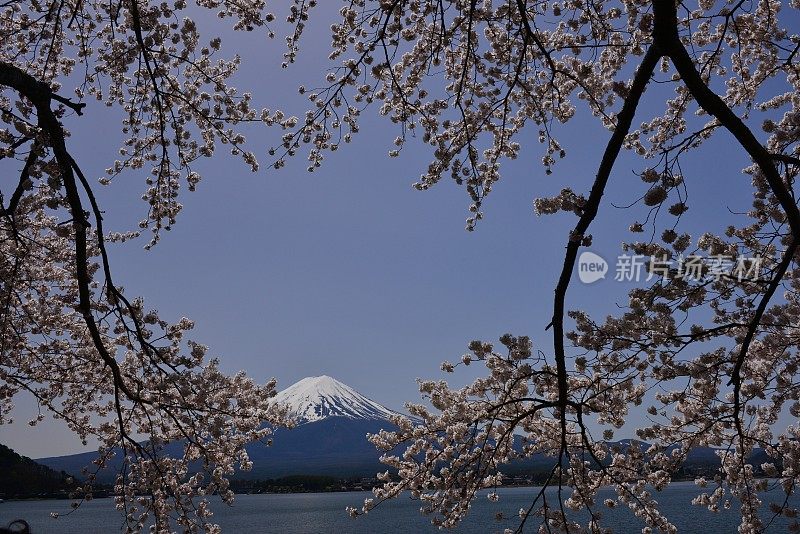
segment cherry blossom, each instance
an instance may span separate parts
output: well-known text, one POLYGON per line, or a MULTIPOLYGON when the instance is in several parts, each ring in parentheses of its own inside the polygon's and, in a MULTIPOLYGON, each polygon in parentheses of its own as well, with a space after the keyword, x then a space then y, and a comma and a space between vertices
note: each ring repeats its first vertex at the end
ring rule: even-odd
MULTIPOLYGON (((272 38, 280 27, 264 1, 197 1, 106 3, 70 0, 11 0, 0 11, 0 157, 18 163, 19 181, 2 199, 2 344, 0 417, 7 418, 15 394, 27 389, 82 437, 99 436, 105 459, 122 447, 128 461, 117 486, 118 502, 134 531, 152 516, 163 531, 172 516, 189 531, 207 522, 210 510, 197 498, 213 490, 229 497, 225 480, 235 467, 249 467, 243 443, 268 437, 270 426, 285 423, 285 414, 267 402, 275 385, 257 386, 243 376, 227 377, 205 358, 206 348, 187 339, 191 320, 168 323, 115 285, 104 243, 134 239, 139 232, 106 234, 92 188, 70 153, 64 124, 93 100, 123 110, 125 142, 101 182, 110 183, 123 172, 145 173, 147 216, 140 224, 153 245, 178 219, 184 186, 191 191, 202 177, 191 166, 198 158, 215 156, 221 143, 253 170, 259 168, 255 152, 265 150, 269 168, 282 169, 290 157, 306 156, 308 171, 318 170, 327 155, 356 140, 362 117, 371 107, 398 129, 386 156, 395 157, 410 143, 423 143, 432 156, 413 186, 426 191, 449 177, 468 195, 467 230, 479 229, 486 197, 501 181, 505 161, 539 156, 545 176, 558 173, 558 161, 571 156, 559 140, 560 126, 581 115, 594 118, 610 132, 591 187, 586 191, 567 183, 555 197, 533 199, 538 215, 576 218, 564 241, 564 263, 554 289, 551 322, 542 337, 503 335, 499 346, 475 340, 464 357, 441 366, 447 373, 469 364, 485 365, 485 374, 464 388, 452 388, 444 381, 420 381, 425 403, 407 406, 414 418, 395 417, 396 428, 371 437, 396 475, 382 474, 383 485, 353 515, 369 511, 408 490, 438 526, 456 526, 482 489, 498 487, 506 463, 539 453, 551 456, 554 466, 546 484, 520 513, 516 530, 599 532, 604 528, 603 509, 625 506, 640 520, 642 532, 673 532, 675 527, 656 502, 692 446, 716 447, 721 466, 714 479, 699 479, 695 504, 713 511, 734 507, 741 512, 740 532, 763 532, 777 516, 797 517, 787 498, 795 492, 800 463, 799 427, 780 428, 780 415, 800 416, 798 345, 800 217, 793 188, 800 164, 800 37, 792 27, 800 4, 795 0, 716 1, 628 0, 345 0, 330 26, 329 71, 320 75, 319 87, 300 85, 309 109, 298 116, 282 108, 255 110, 252 95, 228 84, 243 59, 225 55, 221 36, 201 36, 190 9, 211 9, 235 31, 259 30, 272 38), (712 256, 762 258, 758 276, 657 276, 630 292, 626 308, 599 319, 569 307, 571 278, 579 251, 592 243, 592 227, 621 151, 640 157, 638 203, 648 214, 644 221, 632 218, 624 251, 670 261, 702 252, 712 256), (732 147, 752 161, 744 170, 752 184, 752 210, 732 215, 722 236, 685 225, 685 213, 702 205, 687 194, 696 180, 713 179, 723 188, 728 176, 698 177, 682 168, 683 157, 715 136, 728 136, 732 147), (249 151, 240 125, 252 122, 280 130, 278 145, 249 151), (648 413, 650 423, 636 431, 646 445, 612 441, 634 409, 648 413), (162 445, 179 439, 183 457, 162 454, 162 445), (772 461, 751 466, 754 449, 763 449, 772 461), (672 94, 653 103, 653 84, 672 94), (597 498, 604 485, 614 488, 614 498, 597 498), (155 499, 143 502, 136 496, 147 490, 155 499)), ((316 0, 294 0, 274 9, 285 12, 284 68, 290 69, 301 53, 316 0)))

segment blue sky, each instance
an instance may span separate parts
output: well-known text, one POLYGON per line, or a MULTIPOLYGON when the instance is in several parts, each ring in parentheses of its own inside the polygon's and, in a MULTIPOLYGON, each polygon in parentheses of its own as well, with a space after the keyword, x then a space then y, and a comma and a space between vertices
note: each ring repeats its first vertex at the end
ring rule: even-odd
MULTIPOLYGON (((365 114, 361 133, 313 174, 306 173, 304 155, 279 172, 265 168, 255 174, 220 147, 217 157, 197 167, 204 177, 196 192, 183 194, 180 221, 153 251, 143 251, 144 240, 111 248, 111 260, 116 280, 131 295, 141 295, 169 321, 186 315, 197 322, 193 339, 208 345, 227 371, 245 370, 259 382, 275 376, 282 388, 308 375, 329 374, 391 408, 401 408, 404 401, 418 401, 415 378, 442 377, 439 366, 444 359, 457 360, 471 339, 495 340, 505 332, 530 335, 538 347, 550 354, 551 335, 543 330, 551 315, 552 295, 569 229, 576 220, 569 214, 538 218, 531 207, 534 197, 553 194, 565 186, 587 192, 610 133, 583 112, 557 132, 569 155, 545 177, 535 130, 524 132, 522 158, 504 166, 503 178, 485 203, 486 217, 471 234, 464 229, 469 200, 464 190, 449 181, 423 193, 411 187, 429 160, 429 150, 412 139, 397 160, 385 156, 399 130, 372 110, 365 114)), ((287 108, 299 116, 304 108, 296 93, 297 85, 322 85, 328 20, 311 21, 298 66, 281 71, 282 40, 267 41, 262 34, 223 35, 223 51, 239 51, 245 59, 236 86, 252 92, 258 105, 287 108)), ((724 228, 729 208, 741 211, 750 207, 749 178, 740 173, 746 161, 725 133, 685 161, 690 208, 683 228, 724 228)), ((609 259, 617 255, 629 227, 643 209, 620 210, 611 206, 631 204, 646 188, 633 173, 644 165, 628 153, 618 160, 600 217, 593 226, 594 250, 609 259)), ((90 101, 84 116, 67 118, 72 152, 88 176, 100 177, 113 158, 120 138, 115 112, 90 101)), ((0 426, 0 441, 33 458, 82 450, 81 444, 58 423, 48 420, 33 429, 24 424, 35 411, 29 399, 19 398, 16 424, 0 426)), ((109 187, 97 186, 110 230, 131 230, 146 213, 143 174, 128 172, 109 187)), ((616 312, 632 285, 605 280, 591 286, 582 286, 575 277, 567 306, 586 309, 601 316, 616 312)), ((248 128, 249 146, 266 163, 266 150, 281 133, 263 127, 248 128)), ((662 108, 664 88, 650 86, 636 121, 662 108)), ((447 377, 460 384, 470 380, 479 369, 472 368, 447 377)))

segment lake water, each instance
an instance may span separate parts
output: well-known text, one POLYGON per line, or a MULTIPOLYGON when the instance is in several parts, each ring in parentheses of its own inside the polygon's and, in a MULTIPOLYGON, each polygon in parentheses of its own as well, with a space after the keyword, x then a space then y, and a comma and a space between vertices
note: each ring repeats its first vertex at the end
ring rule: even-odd
MULTIPOLYGON (((419 533, 439 532, 419 511, 419 502, 406 497, 384 503, 367 515, 352 520, 344 511, 346 506, 359 506, 370 493, 337 493, 238 495, 232 508, 216 502, 214 519, 226 533, 336 534, 419 533)), ((64 513, 69 510, 69 501, 48 500, 7 502, 0 505, 0 524, 4 525, 14 519, 23 518, 31 524, 33 534, 49 533, 68 534, 103 534, 117 532, 121 529, 121 518, 110 499, 97 499, 84 504, 71 515, 52 519, 50 512, 64 513)), ((734 534, 739 521, 735 510, 725 511, 716 514, 690 504, 699 489, 692 482, 676 482, 656 495, 663 511, 682 533, 734 534)), ((504 528, 516 527, 516 511, 529 504, 538 488, 504 488, 499 490, 500 502, 491 502, 483 495, 473 505, 471 513, 455 532, 469 534, 502 532, 504 528), (494 519, 496 512, 502 512, 512 519, 500 521, 494 519)), ((620 533, 640 532, 641 524, 629 510, 621 508, 609 510, 602 507, 607 526, 620 533)), ((766 532, 786 532, 789 520, 777 519, 766 532)), ((611 496, 611 490, 604 490, 601 495, 611 496)), ((525 532, 536 532, 533 526, 525 532)))

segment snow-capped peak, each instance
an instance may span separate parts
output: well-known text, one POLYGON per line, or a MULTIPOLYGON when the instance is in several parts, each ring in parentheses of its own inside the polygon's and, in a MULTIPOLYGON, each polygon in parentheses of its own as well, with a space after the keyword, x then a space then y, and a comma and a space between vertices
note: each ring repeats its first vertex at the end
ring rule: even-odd
POLYGON ((288 387, 276 395, 274 402, 288 405, 290 415, 296 419, 298 423, 303 423, 317 421, 327 417, 340 416, 355 419, 387 419, 397 413, 362 395, 350 387, 331 377, 324 375, 315 377, 307 377, 288 387))

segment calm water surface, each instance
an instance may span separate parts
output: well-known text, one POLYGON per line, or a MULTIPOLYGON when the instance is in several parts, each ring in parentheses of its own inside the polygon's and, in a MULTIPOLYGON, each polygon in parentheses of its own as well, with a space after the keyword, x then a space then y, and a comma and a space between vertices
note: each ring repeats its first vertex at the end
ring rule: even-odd
MULTIPOLYGON (((337 534, 364 534, 387 533, 410 534, 440 532, 419 513, 419 503, 406 497, 385 503, 365 516, 353 520, 344 512, 345 506, 358 506, 370 493, 351 493, 238 495, 232 508, 217 502, 214 519, 226 533, 337 534)), ((120 514, 116 512, 110 499, 98 499, 84 504, 74 514, 56 519, 49 518, 52 511, 63 513, 69 510, 69 501, 19 501, 0 504, 0 525, 17 518, 24 518, 31 524, 34 534, 48 533, 69 534, 101 534, 117 532, 121 529, 120 514)), ((698 488, 691 482, 677 482, 656 495, 663 511, 682 533, 733 534, 739 522, 734 510, 714 514, 701 507, 690 506, 691 500, 698 492, 698 488)), ((475 502, 470 516, 453 532, 469 534, 502 532, 504 528, 516 526, 515 515, 521 507, 526 507, 539 488, 506 488, 498 491, 501 497, 498 503, 489 502, 484 495, 475 502), (513 519, 498 522, 493 518, 498 511, 513 519)), ((626 508, 603 511, 609 527, 620 533, 639 533, 642 525, 626 508)), ((776 520, 766 532, 786 532, 788 520, 776 520)), ((606 496, 611 496, 610 490, 605 490, 606 496)))

